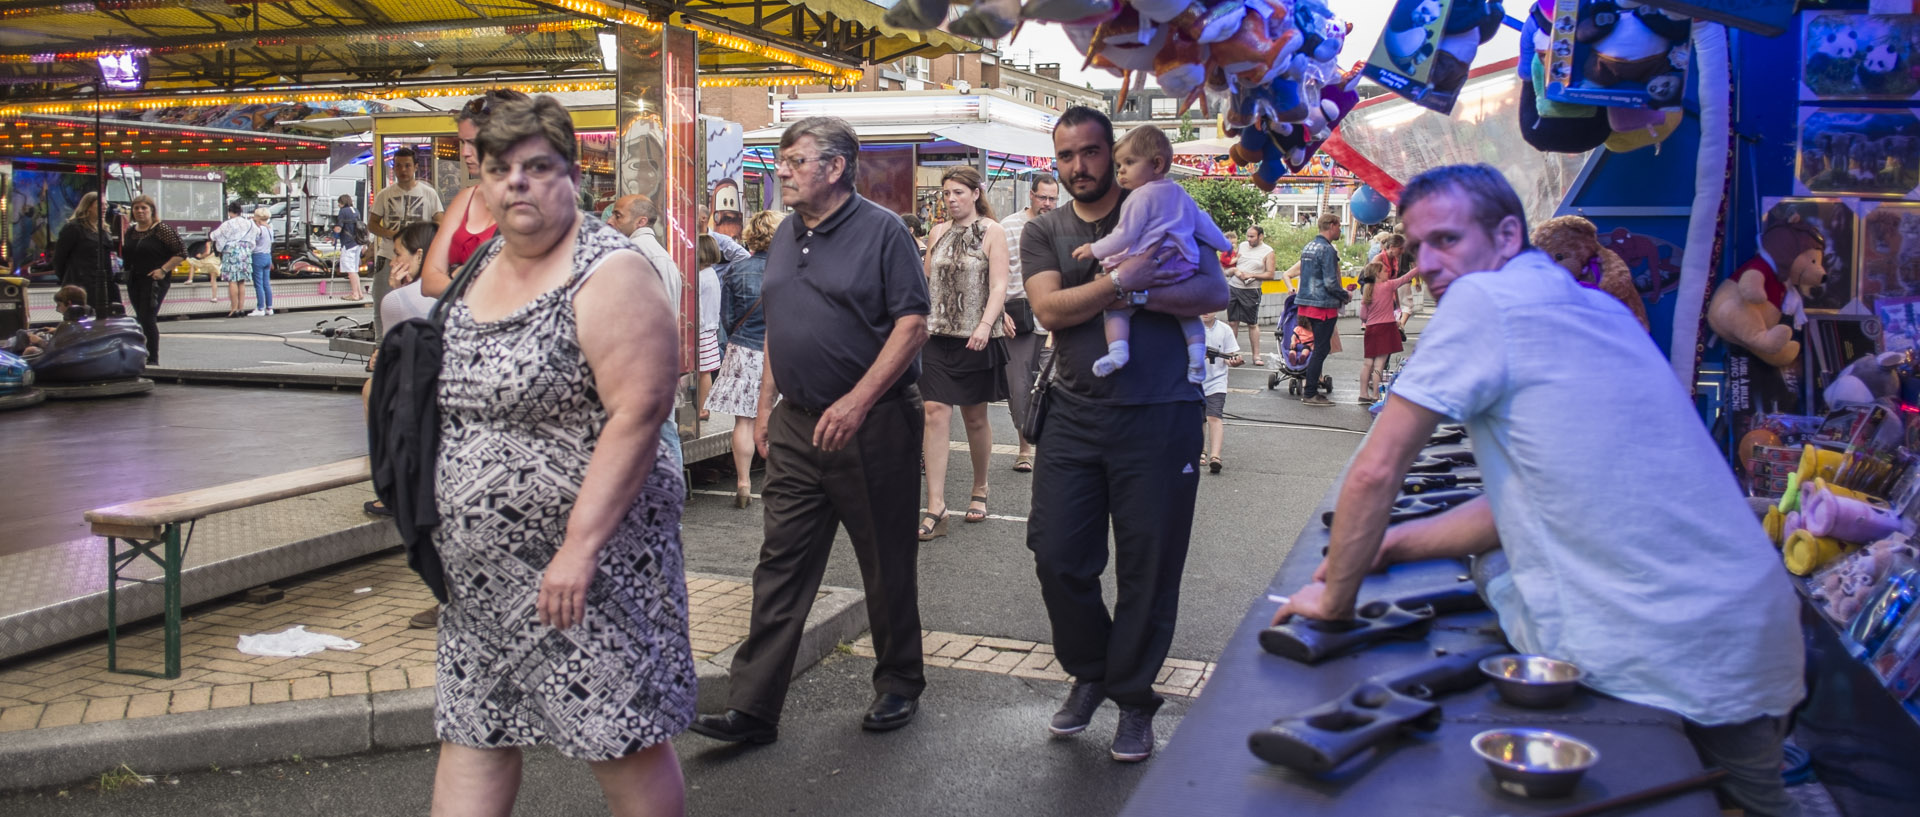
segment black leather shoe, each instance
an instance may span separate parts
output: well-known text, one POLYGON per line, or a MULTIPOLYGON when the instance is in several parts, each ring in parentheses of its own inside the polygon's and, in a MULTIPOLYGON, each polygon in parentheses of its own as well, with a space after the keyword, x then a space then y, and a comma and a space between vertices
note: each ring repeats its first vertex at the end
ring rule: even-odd
POLYGON ((862 720, 862 728, 871 731, 888 731, 907 725, 917 713, 917 700, 893 693, 879 693, 862 720))
POLYGON ((716 740, 733 743, 745 742, 757 744, 768 744, 777 740, 777 725, 736 710, 729 709, 722 715, 700 715, 688 729, 693 732, 716 740))

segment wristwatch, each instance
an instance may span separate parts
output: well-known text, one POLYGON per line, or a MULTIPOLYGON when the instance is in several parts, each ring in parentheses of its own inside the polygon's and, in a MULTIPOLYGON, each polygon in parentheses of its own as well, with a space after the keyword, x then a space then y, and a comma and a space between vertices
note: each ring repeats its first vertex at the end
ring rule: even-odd
POLYGON ((1128 293, 1128 299, 1131 305, 1135 307, 1141 307, 1147 304, 1150 290, 1144 289, 1128 293))

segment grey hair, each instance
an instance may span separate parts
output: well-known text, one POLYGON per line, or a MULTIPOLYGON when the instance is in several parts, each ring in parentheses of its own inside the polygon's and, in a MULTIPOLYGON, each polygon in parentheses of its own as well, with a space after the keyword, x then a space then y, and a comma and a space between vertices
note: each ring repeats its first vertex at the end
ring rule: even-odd
POLYGON ((1403 219, 1412 206, 1426 197, 1450 190, 1458 192, 1469 201, 1474 221, 1491 234, 1507 216, 1515 217, 1520 222, 1521 250, 1532 249, 1526 215, 1518 194, 1498 170, 1487 164, 1460 164, 1435 168, 1418 175, 1409 181, 1400 194, 1399 215, 1403 219))
POLYGON ((783 152, 789 148, 800 138, 811 137, 820 150, 822 160, 841 158, 845 160, 845 169, 838 183, 839 188, 854 190, 857 173, 859 144, 858 136, 848 123, 836 117, 817 116, 798 120, 782 134, 778 147, 783 152))

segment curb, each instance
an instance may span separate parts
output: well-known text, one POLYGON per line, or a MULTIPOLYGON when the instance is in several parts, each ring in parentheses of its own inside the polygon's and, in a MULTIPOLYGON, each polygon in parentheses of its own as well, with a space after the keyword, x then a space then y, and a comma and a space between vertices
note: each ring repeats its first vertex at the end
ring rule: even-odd
MULTIPOLYGON (((298 755, 304 758, 331 757, 433 744, 434 690, 416 689, 213 710, 7 733, 0 743, 0 791, 42 788, 83 780, 124 764, 142 774, 163 774, 282 761, 298 755)), ((869 627, 862 591, 824 586, 805 625, 793 673, 798 676, 869 627)), ((736 645, 697 664, 697 711, 714 711, 724 708, 736 645)), ((689 573, 690 578, 737 578, 689 573)))

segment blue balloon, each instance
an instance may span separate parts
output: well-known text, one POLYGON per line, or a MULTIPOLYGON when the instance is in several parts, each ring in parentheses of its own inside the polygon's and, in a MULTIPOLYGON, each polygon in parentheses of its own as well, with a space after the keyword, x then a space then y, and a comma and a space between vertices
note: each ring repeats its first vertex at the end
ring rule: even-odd
POLYGON ((1391 214, 1392 202, 1371 187, 1363 185, 1356 190, 1349 200, 1349 206, 1352 214, 1357 221, 1364 224, 1376 224, 1384 220, 1391 214))

